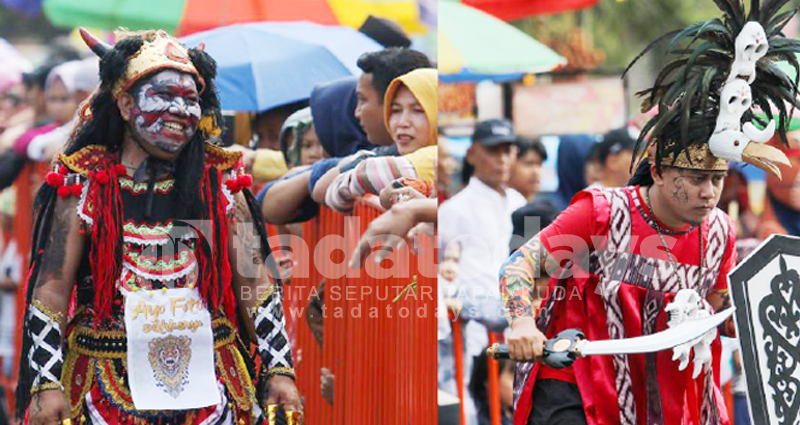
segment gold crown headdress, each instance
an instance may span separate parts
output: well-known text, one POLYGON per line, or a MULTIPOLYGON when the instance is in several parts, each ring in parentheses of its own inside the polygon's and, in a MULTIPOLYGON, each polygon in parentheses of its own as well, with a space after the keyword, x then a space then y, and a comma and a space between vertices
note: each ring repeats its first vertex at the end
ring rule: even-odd
MULTIPOLYGON (((196 78, 201 93, 206 83, 190 59, 189 50, 177 40, 162 30, 131 32, 122 30, 116 32, 118 40, 134 37, 140 37, 144 40, 141 49, 130 57, 124 75, 113 84, 112 93, 115 98, 126 91, 139 80, 155 71, 166 69, 173 69, 191 74, 196 78)), ((82 37, 91 50, 101 58, 113 48, 95 37, 85 29, 81 28, 80 33, 82 37)))

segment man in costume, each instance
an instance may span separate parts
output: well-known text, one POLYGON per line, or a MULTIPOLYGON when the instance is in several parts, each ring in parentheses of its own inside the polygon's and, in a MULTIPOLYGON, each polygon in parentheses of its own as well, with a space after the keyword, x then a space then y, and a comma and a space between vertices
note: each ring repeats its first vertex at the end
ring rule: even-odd
MULTIPOLYGON (((744 161, 779 175, 776 163, 788 163, 781 151, 762 145, 775 129, 771 123, 762 131, 752 125, 754 104, 778 122, 778 132, 784 140, 788 105, 797 105, 795 84, 772 63, 779 59, 798 65, 794 55, 800 44, 778 34, 791 15, 776 13, 787 1, 753 2, 748 14, 737 0, 719 0, 725 17, 689 26, 685 31, 671 33, 670 51, 679 56, 659 73, 654 88, 644 91, 646 108, 657 107, 659 112, 646 124, 635 150, 636 171, 629 187, 587 190, 577 194, 568 208, 551 224, 512 255, 500 271, 500 286, 512 330, 507 342, 512 359, 538 362, 543 354, 543 343, 564 329, 580 327, 589 340, 622 339, 657 333, 688 319, 705 316, 724 307, 728 302, 727 275, 735 264, 735 228, 730 218, 716 207, 730 160, 744 161), (532 306, 534 280, 542 268, 551 276, 547 297, 536 319, 532 306)), ((554 369, 539 363, 526 363, 518 367, 515 424, 729 424, 718 387, 719 345, 716 329, 696 342, 652 354, 579 357, 570 368, 554 369)), ((730 321, 720 327, 721 333, 731 333, 730 321)))
POLYGON ((263 223, 252 195, 247 189, 253 179, 244 173, 239 154, 224 151, 211 143, 220 133, 221 117, 214 84, 216 64, 201 48, 187 49, 163 31, 119 32, 117 44, 109 47, 82 30, 85 41, 100 58, 101 85, 81 114, 77 130, 54 166, 37 198, 35 228, 24 325, 22 362, 17 397, 17 414, 35 424, 244 424, 273 422, 279 405, 295 420, 301 408, 292 370, 291 348, 285 332, 280 284, 269 254, 263 223), (251 356, 251 343, 257 346, 258 359, 251 356))

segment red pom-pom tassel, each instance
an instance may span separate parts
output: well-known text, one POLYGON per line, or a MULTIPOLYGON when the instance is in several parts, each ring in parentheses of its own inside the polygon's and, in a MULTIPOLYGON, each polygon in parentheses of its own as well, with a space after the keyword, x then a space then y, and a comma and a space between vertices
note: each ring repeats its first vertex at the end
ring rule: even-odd
POLYGON ((80 197, 82 194, 83 189, 83 185, 79 183, 74 183, 76 184, 71 185, 71 189, 72 195, 76 197, 80 197))
POLYGON ((116 164, 115 167, 116 173, 119 175, 126 175, 127 173, 127 171, 126 167, 122 164, 116 164))
POLYGON ((253 184, 253 179, 252 175, 248 174, 243 174, 237 178, 237 183, 240 188, 240 189, 247 188, 251 187, 253 184))
POLYGON ((70 187, 68 186, 62 186, 58 187, 57 192, 58 196, 62 198, 67 198, 71 193, 70 187))
POLYGON ((95 177, 98 183, 102 185, 105 185, 109 180, 109 176, 107 171, 106 170, 103 170, 96 172, 95 177))
POLYGON ((238 183, 238 179, 230 179, 225 182, 227 189, 233 193, 238 193, 241 189, 238 183))
POLYGON ((63 185, 64 183, 64 176, 58 173, 54 172, 49 172, 46 176, 46 181, 48 185, 55 187, 59 187, 63 185))

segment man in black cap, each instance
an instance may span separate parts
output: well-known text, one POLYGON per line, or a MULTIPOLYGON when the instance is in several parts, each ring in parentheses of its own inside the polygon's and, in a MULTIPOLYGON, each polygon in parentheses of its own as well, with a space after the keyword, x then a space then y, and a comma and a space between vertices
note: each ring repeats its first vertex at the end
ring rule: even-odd
POLYGON ((478 123, 473 134, 473 143, 466 155, 467 174, 463 180, 468 183, 472 181, 471 177, 475 177, 491 188, 502 194, 503 188, 510 180, 511 168, 516 157, 516 147, 517 137, 510 122, 505 120, 497 119, 492 119, 478 123))
MULTIPOLYGON (((465 376, 470 376, 472 359, 488 345, 487 329, 498 331, 508 326, 503 317, 497 283, 497 273, 504 261, 512 234, 513 227, 511 219, 512 212, 526 204, 525 198, 517 191, 507 186, 517 151, 516 147, 517 137, 510 121, 493 119, 478 123, 473 134, 473 142, 466 155, 466 161, 473 171, 465 188, 440 206, 438 217, 438 227, 441 252, 451 243, 460 243, 462 249, 459 262, 459 274, 455 281, 458 288, 457 299, 463 303, 459 315, 465 325, 466 352, 464 369, 465 376)), ((470 400, 465 402, 465 414, 472 417, 475 413, 470 400)))
POLYGON ((630 166, 636 141, 629 133, 627 128, 619 128, 606 133, 603 137, 603 141, 598 144, 598 159, 600 163, 602 171, 600 180, 594 183, 590 188, 615 187, 624 187, 631 178, 630 166))

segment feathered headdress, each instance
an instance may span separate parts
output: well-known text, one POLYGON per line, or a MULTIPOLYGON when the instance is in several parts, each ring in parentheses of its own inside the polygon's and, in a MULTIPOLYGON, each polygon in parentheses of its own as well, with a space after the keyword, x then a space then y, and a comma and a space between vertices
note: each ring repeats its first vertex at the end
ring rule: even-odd
POLYGON ((800 66, 794 53, 800 52, 800 40, 786 38, 781 31, 798 10, 777 13, 789 0, 751 0, 748 14, 741 0, 713 0, 723 13, 723 17, 700 22, 666 34, 648 45, 631 63, 625 72, 656 45, 669 39, 668 54, 678 56, 661 69, 652 87, 636 94, 645 98, 642 112, 658 107, 657 114, 643 127, 634 152, 634 164, 638 163, 650 152, 651 159, 658 167, 667 166, 705 170, 727 170, 727 160, 743 161, 781 176, 776 163, 789 163, 782 151, 763 144, 773 136, 776 127, 782 141, 786 143, 786 130, 793 108, 798 106, 798 79, 791 80, 776 64, 780 61, 786 61, 797 70, 800 66), (768 118, 766 122, 755 114, 754 107, 761 110, 768 118))

